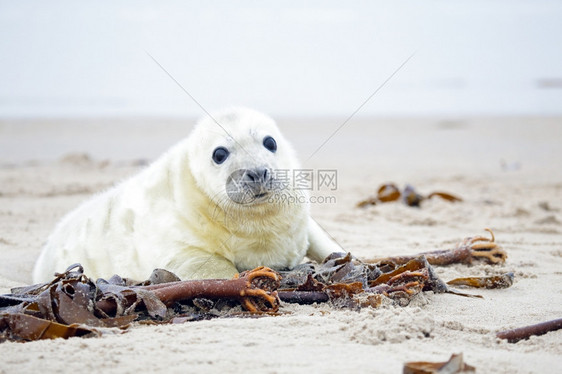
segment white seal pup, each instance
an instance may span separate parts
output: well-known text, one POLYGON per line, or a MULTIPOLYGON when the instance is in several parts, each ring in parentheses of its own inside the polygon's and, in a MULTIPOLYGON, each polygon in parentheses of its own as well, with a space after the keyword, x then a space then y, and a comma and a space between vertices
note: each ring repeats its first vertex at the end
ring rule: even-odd
POLYGON ((234 108, 200 120, 188 137, 173 147, 140 173, 87 201, 63 218, 47 241, 35 265, 32 278, 36 283, 51 280, 55 272, 62 272, 71 264, 80 262, 89 277, 109 277, 114 274, 139 280, 147 279, 155 268, 163 268, 174 272, 182 279, 230 278, 238 272, 264 265, 276 269, 292 268, 303 260, 305 255, 314 260, 321 260, 331 253, 342 249, 310 218, 307 194, 292 188, 292 170, 300 168, 294 151, 271 118, 252 109, 234 108), (282 181, 275 171, 284 171, 282 181))

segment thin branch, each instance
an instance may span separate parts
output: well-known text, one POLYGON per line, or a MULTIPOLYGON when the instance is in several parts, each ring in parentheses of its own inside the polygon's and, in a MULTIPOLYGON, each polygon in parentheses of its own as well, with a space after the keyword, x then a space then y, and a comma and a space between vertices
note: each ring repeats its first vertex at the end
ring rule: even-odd
POLYGON ((497 337, 501 339, 507 339, 511 343, 515 343, 521 340, 527 339, 532 336, 536 336, 543 335, 549 332, 558 330, 562 328, 562 318, 553 320, 533 325, 518 328, 514 329, 501 331, 496 334, 497 337))

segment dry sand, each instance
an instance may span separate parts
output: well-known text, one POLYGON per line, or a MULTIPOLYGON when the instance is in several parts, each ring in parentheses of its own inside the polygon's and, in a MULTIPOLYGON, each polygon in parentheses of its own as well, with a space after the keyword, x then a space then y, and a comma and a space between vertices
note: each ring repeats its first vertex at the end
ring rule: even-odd
MULTIPOLYGON (((514 344, 495 339, 496 331, 562 317, 562 118, 473 118, 463 119, 353 120, 310 160, 309 155, 341 122, 337 119, 280 121, 281 127, 294 144, 308 168, 338 169, 338 189, 315 191, 316 196, 334 196, 338 202, 313 205, 314 216, 345 248, 360 257, 414 253, 426 250, 450 248, 463 237, 483 233, 484 227, 491 227, 509 255, 506 265, 453 266, 436 269, 444 281, 461 276, 498 274, 509 271, 515 272, 515 283, 510 289, 469 291, 483 295, 484 299, 427 293, 414 299, 408 307, 389 306, 357 312, 336 309, 327 305, 309 306, 283 305, 281 316, 252 319, 221 319, 176 325, 136 326, 124 334, 92 338, 0 344, 0 373, 93 371, 110 373, 159 372, 341 372, 398 373, 406 361, 447 359, 452 353, 463 352, 466 361, 482 373, 554 373, 562 371, 562 330, 514 344), (372 194, 379 184, 390 181, 414 184, 422 194, 441 189, 462 196, 465 202, 454 204, 438 200, 426 201, 420 210, 396 203, 360 209, 354 203, 372 194)), ((60 217, 89 196, 140 170, 144 159, 152 159, 189 131, 191 121, 88 121, 0 121, 0 293, 30 282, 32 265, 45 239, 60 217)))

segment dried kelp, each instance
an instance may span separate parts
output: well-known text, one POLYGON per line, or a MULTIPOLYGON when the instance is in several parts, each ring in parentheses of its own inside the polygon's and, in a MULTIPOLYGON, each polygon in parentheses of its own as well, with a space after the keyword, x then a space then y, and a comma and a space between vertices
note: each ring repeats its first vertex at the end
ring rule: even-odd
MULTIPOLYGON (((283 272, 283 279, 277 272, 263 267, 242 273, 230 280, 213 279, 189 281, 175 281, 153 284, 149 281, 133 286, 129 280, 115 276, 107 280, 100 279, 94 282, 83 274, 83 268, 77 264, 68 268, 66 272, 57 275, 52 282, 13 290, 13 294, 0 296, 0 339, 28 340, 100 334, 104 328, 113 327, 126 328, 131 322, 146 319, 159 322, 200 319, 213 316, 210 310, 216 307, 215 301, 233 301, 250 313, 277 312, 280 301, 306 303, 331 301, 336 307, 357 308, 380 305, 386 296, 403 306, 424 289, 436 292, 447 292, 447 285, 438 278, 423 255, 387 273, 381 272, 376 265, 363 263, 349 254, 334 253, 321 264, 302 264, 292 271, 283 272), (193 308, 199 310, 199 315, 194 315, 193 308), (191 309, 186 309, 189 300, 191 309)), ((176 279, 173 275, 167 274, 165 278, 176 279)))
POLYGON ((143 319, 166 321, 179 316, 183 309, 175 304, 179 301, 201 298, 206 299, 235 300, 249 312, 276 312, 279 306, 279 300, 276 293, 280 280, 279 273, 267 268, 259 268, 239 274, 234 280, 207 280, 174 282, 146 285, 130 285, 129 281, 116 276, 107 281, 99 278, 95 283, 84 274, 82 266, 74 264, 61 274, 57 274, 53 282, 12 290, 12 294, 0 296, 0 340, 31 340, 100 334, 104 328, 127 328, 132 321, 143 319))
POLYGON ((441 373, 445 374, 464 373, 473 373, 476 371, 474 367, 464 363, 462 353, 458 354, 453 354, 447 362, 411 362, 405 363, 403 370, 403 374, 437 374, 441 373))
POLYGON ((356 205, 359 207, 365 207, 371 205, 376 205, 380 203, 386 203, 402 200, 406 205, 414 207, 419 207, 422 201, 438 197, 451 202, 459 202, 463 200, 461 198, 446 192, 433 192, 425 196, 417 192, 415 188, 407 184, 402 192, 394 183, 382 184, 377 191, 377 195, 361 201, 356 205))
POLYGON ((499 275, 484 277, 471 277, 457 278, 447 282, 447 284, 455 286, 464 286, 477 288, 496 289, 510 288, 513 284, 514 278, 514 274, 511 272, 499 275))
POLYGON ((171 306, 176 302, 182 300, 189 300, 198 298, 219 299, 232 299, 239 300, 244 308, 250 312, 276 312, 279 307, 279 299, 277 295, 277 290, 280 284, 281 277, 278 273, 266 267, 260 267, 250 271, 246 271, 237 275, 234 279, 229 280, 215 279, 209 279, 193 281, 184 281, 165 283, 149 286, 142 287, 142 289, 152 291, 158 299, 164 302, 167 306, 171 306))
POLYGON ((468 238, 453 252, 430 252, 416 256, 402 256, 371 263, 359 260, 348 253, 333 253, 321 263, 304 263, 289 271, 278 272, 262 267, 241 273, 232 280, 216 279, 181 281, 174 274, 162 269, 155 270, 148 281, 138 283, 115 275, 108 280, 99 279, 95 282, 87 277, 79 264, 72 265, 64 273, 56 274, 52 282, 14 289, 10 295, 0 295, 0 340, 29 340, 101 334, 109 328, 125 329, 134 321, 170 322, 175 323, 216 317, 277 312, 281 302, 312 303, 331 302, 335 307, 347 308, 378 307, 386 299, 404 307, 422 291, 445 292, 466 296, 473 296, 450 289, 436 274, 428 260, 432 259, 437 263, 470 262, 472 258, 499 259, 505 259, 505 253, 496 245, 492 233, 492 239, 480 237, 468 238))
POLYGON ((412 298, 423 291, 432 291, 436 293, 451 293, 463 296, 479 296, 466 294, 450 289, 436 274, 434 270, 423 255, 411 260, 384 273, 375 265, 366 263, 355 258, 350 254, 334 253, 321 264, 310 264, 302 265, 294 271, 281 272, 283 278, 280 286, 279 295, 281 300, 287 302, 304 303, 325 302, 330 301, 336 306, 356 308, 381 304, 382 298, 376 295, 387 297, 402 306, 408 305, 412 298))
POLYGON ((0 296, 0 305, 4 306, 0 310, 0 342, 6 339, 15 340, 29 340, 88 335, 100 333, 100 329, 111 327, 126 327, 135 319, 136 315, 100 318, 93 302, 97 289, 96 285, 83 274, 83 269, 80 265, 76 264, 69 267, 66 272, 56 275, 52 282, 28 287, 13 289, 12 294, 0 296))
POLYGON ((363 260, 368 263, 375 263, 380 265, 380 267, 385 266, 393 267, 404 264, 419 256, 424 255, 431 265, 439 265, 441 266, 456 263, 470 264, 474 261, 483 261, 492 264, 500 264, 504 263, 507 257, 507 253, 495 241, 494 233, 489 229, 485 229, 491 234, 491 238, 487 238, 482 236, 469 237, 460 242, 455 248, 446 250, 441 250, 426 252, 408 256, 398 256, 363 260))

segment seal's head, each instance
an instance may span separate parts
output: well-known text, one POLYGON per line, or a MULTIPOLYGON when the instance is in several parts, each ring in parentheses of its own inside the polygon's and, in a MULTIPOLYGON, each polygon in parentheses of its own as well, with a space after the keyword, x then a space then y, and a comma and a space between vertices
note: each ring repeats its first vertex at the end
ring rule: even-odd
POLYGON ((291 187, 292 171, 299 167, 295 152, 280 132, 273 119, 261 113, 245 108, 233 108, 206 117, 197 124, 188 139, 188 157, 192 174, 199 188, 215 203, 224 209, 264 209, 285 198, 295 193, 291 187))

